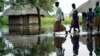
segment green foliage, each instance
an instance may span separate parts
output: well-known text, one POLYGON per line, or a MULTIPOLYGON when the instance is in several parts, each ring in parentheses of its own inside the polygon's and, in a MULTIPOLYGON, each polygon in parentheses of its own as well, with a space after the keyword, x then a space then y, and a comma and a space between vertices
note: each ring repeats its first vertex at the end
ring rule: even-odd
POLYGON ((63 22, 65 25, 70 24, 72 19, 71 17, 65 17, 65 20, 63 22))
POLYGON ((29 3, 33 6, 40 8, 42 8, 47 11, 52 11, 53 5, 54 4, 56 0, 28 0, 29 3))
POLYGON ((95 49, 95 51, 94 51, 97 56, 100 56, 100 46, 96 46, 95 49))
POLYGON ((51 53, 53 51, 55 51, 54 46, 52 40, 53 42, 53 38, 50 38, 46 37, 42 42, 42 44, 41 44, 44 49, 42 49, 46 51, 44 52, 51 53))
POLYGON ((5 17, 0 17, 0 25, 4 25, 8 24, 8 17, 4 16, 5 17))
POLYGON ((5 47, 7 46, 6 45, 4 41, 3 37, 0 37, 0 56, 1 56, 5 55, 9 53, 9 49, 5 47), (6 48, 6 49, 5 50, 5 48, 6 48))
MULTIPOLYGON (((42 28, 43 27, 52 27, 54 24, 56 20, 57 19, 53 16, 49 17, 45 17, 41 19, 42 28)), ((71 17, 65 17, 65 20, 61 22, 66 25, 71 23, 71 17)))
POLYGON ((4 48, 5 47, 5 43, 3 42, 3 38, 0 38, 0 50, 4 48))
POLYGON ((4 9, 5 0, 0 0, 0 11, 1 13, 4 9))
POLYGON ((82 24, 82 16, 79 16, 79 22, 81 26, 82 24))
POLYGON ((53 4, 54 4, 56 0, 9 0, 5 3, 8 5, 8 4, 14 6, 18 6, 30 4, 33 6, 31 7, 36 7, 41 8, 47 11, 52 11, 53 10, 52 7, 53 9, 53 4))
POLYGON ((42 26, 52 26, 54 24, 55 20, 55 18, 53 17, 45 17, 41 19, 41 22, 42 26))
POLYGON ((24 5, 28 4, 27 0, 16 0, 16 5, 20 5, 18 6, 23 5, 24 5))
POLYGON ((48 11, 52 11, 53 5, 54 4, 56 0, 41 0, 40 3, 41 3, 40 6, 41 7, 45 10, 48 11))
MULTIPOLYGON (((53 29, 53 26, 56 20, 55 16, 48 16, 50 17, 45 17, 41 18, 41 22, 42 28, 41 26, 42 30, 42 34, 43 33, 48 30, 50 29, 53 29)), ((71 17, 65 17, 65 20, 61 22, 63 23, 61 24, 65 24, 66 25, 71 23, 71 17)), ((51 30, 49 31, 52 32, 51 30)))
POLYGON ((47 30, 49 29, 47 28, 52 28, 55 22, 55 17, 54 16, 52 17, 45 17, 41 18, 41 23, 42 27, 41 25, 42 31, 40 32, 44 33, 46 29, 47 30))
MULTIPOLYGON (((68 16, 66 18, 65 16, 65 21, 62 22, 65 24, 70 24, 72 19, 72 17, 68 16)), ((82 22, 82 18, 83 17, 79 16, 79 23, 81 26, 82 22)))

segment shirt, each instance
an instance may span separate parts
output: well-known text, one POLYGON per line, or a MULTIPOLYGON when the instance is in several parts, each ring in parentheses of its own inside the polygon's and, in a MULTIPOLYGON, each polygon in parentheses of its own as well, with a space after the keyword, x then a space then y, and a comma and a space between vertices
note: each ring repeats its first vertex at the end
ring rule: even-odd
POLYGON ((77 10, 75 9, 73 9, 72 16, 73 20, 75 20, 75 21, 79 19, 77 10))
POLYGON ((100 7, 99 6, 95 6, 97 7, 94 9, 95 16, 100 16, 100 7))
POLYGON ((74 12, 75 14, 76 9, 72 9, 72 11, 70 15, 71 16, 73 17, 74 12))
POLYGON ((64 19, 64 16, 62 11, 60 7, 57 7, 56 12, 56 21, 59 21, 64 19))
POLYGON ((88 12, 87 15, 87 21, 93 22, 92 21, 94 16, 94 12, 88 12))

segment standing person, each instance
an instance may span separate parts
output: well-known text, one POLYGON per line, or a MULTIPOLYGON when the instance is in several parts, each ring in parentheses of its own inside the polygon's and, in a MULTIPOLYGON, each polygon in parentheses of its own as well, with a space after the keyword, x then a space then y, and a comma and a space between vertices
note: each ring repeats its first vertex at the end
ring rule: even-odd
POLYGON ((87 13, 87 17, 86 22, 87 20, 86 24, 87 26, 87 30, 91 30, 92 32, 93 28, 93 24, 94 12, 92 12, 92 8, 89 8, 89 12, 87 13))
POLYGON ((56 32, 65 31, 67 35, 67 33, 66 29, 61 23, 61 21, 64 21, 64 16, 62 11, 60 7, 59 6, 59 2, 57 2, 55 3, 56 9, 56 21, 54 25, 54 32, 56 32))
POLYGON ((76 9, 76 8, 75 4, 72 4, 73 11, 72 14, 72 19, 70 28, 69 32, 71 32, 71 30, 73 27, 75 32, 77 30, 74 28, 77 28, 80 33, 79 25, 79 21, 78 12, 76 9))
POLYGON ((97 28, 97 31, 99 31, 100 23, 100 11, 99 2, 97 0, 96 5, 96 6, 94 10, 95 15, 94 24, 97 28))

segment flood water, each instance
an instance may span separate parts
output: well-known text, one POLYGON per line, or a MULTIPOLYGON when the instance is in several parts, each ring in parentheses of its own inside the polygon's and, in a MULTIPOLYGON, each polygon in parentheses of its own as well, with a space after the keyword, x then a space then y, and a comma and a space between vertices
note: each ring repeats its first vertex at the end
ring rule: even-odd
POLYGON ((99 32, 93 31, 95 32, 85 32, 81 31, 79 34, 79 32, 71 33, 66 34, 63 32, 58 33, 58 31, 54 36, 53 32, 50 31, 50 32, 43 33, 39 35, 14 35, 16 34, 12 35, 9 35, 9 31, 8 28, 1 28, 0 33, 0 56, 100 56, 100 36, 99 32))

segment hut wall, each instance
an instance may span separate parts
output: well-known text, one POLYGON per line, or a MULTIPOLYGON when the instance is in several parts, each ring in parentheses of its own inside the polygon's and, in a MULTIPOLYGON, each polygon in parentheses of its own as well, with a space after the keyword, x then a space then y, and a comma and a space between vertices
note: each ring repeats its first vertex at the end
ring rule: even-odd
POLYGON ((22 22, 21 21, 21 17, 19 16, 9 16, 9 33, 11 34, 15 34, 19 33, 20 35, 20 28, 23 28, 21 26, 22 22))
POLYGON ((22 15, 22 19, 23 25, 22 23, 23 29, 23 34, 29 34, 29 16, 28 15, 24 15, 23 17, 22 15))
POLYGON ((38 24, 38 17, 36 16, 30 16, 29 19, 29 23, 34 23, 38 24))
POLYGON ((38 17, 36 16, 30 16, 29 19, 29 30, 30 34, 34 34, 38 33, 39 29, 38 31, 39 27, 38 24, 39 26, 38 21, 38 17))
POLYGON ((9 24, 22 24, 21 17, 22 16, 9 16, 9 24))
POLYGON ((19 31, 20 30, 19 32, 21 33, 19 34, 23 34, 23 17, 22 15, 20 19, 21 23, 19 31))
POLYGON ((39 32, 38 28, 39 30, 38 17, 35 15, 36 16, 32 15, 23 15, 21 16, 9 16, 9 33, 11 34, 15 33, 16 34, 35 34, 39 32))

